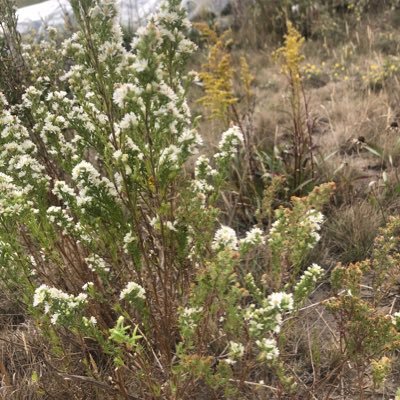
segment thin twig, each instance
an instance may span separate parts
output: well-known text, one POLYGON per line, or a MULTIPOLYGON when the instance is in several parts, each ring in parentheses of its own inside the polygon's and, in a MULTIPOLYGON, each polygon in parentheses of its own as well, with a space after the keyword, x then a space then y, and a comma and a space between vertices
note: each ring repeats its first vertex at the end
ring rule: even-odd
POLYGON ((261 383, 246 381, 237 380, 233 379, 229 379, 230 382, 244 384, 251 386, 263 387, 272 390, 270 391, 278 392, 278 389, 268 385, 261 383))

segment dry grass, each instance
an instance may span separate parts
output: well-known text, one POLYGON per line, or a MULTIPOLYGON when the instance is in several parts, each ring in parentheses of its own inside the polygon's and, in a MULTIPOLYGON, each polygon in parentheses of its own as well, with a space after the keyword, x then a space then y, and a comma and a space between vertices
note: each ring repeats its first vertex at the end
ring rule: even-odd
POLYGON ((332 211, 325 226, 325 245, 329 247, 329 252, 332 258, 338 262, 348 263, 363 260, 368 256, 378 229, 383 224, 383 218, 378 208, 374 206, 366 200, 362 201, 357 201, 352 204, 343 206, 332 211))

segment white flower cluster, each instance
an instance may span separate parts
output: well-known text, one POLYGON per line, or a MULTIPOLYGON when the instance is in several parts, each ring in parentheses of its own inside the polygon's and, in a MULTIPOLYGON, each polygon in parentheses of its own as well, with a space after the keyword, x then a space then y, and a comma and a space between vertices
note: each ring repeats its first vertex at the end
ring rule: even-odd
POLYGON ((243 144, 244 139, 243 135, 239 127, 234 126, 224 132, 218 146, 219 152, 213 156, 218 160, 228 160, 235 156, 237 152, 237 148, 242 142, 243 144))
POLYGON ((263 232, 260 228, 256 227, 254 227, 248 232, 246 234, 245 238, 241 239, 241 243, 243 243, 255 246, 261 244, 265 244, 265 238, 263 232))
POLYGON ((282 219, 278 219, 272 223, 268 236, 268 241, 269 243, 273 243, 275 241, 280 241, 282 238, 281 232, 280 231, 285 222, 286 221, 282 219))
POLYGON ((320 239, 319 231, 321 230, 321 226, 324 220, 324 217, 322 213, 314 209, 310 209, 303 215, 299 219, 296 224, 295 224, 286 217, 284 210, 277 210, 277 218, 272 225, 268 237, 268 241, 271 247, 275 247, 277 249, 281 249, 285 244, 286 237, 291 238, 289 231, 294 229, 297 231, 291 233, 297 235, 298 242, 297 243, 306 249, 312 249, 320 239))
POLYGON ((217 175, 218 175, 218 171, 212 168, 210 164, 210 160, 204 155, 200 155, 197 159, 195 165, 195 179, 201 179, 199 180, 211 178, 217 175))
POLYGON ((256 344, 259 350, 259 355, 258 357, 260 361, 271 361, 276 360, 279 356, 279 349, 278 349, 276 340, 272 338, 264 338, 256 341, 256 344))
MULTIPOLYGON (((126 175, 129 177, 132 173, 136 165, 141 163, 144 159, 144 155, 140 149, 133 141, 128 135, 122 133, 121 129, 117 126, 115 130, 115 141, 120 143, 120 148, 112 146, 114 145, 109 144, 110 151, 113 152, 113 157, 118 167, 123 167, 126 175)), ((123 178, 119 171, 114 174, 114 181, 118 190, 122 190, 123 184, 122 186, 123 178)))
POLYGON ((123 55, 122 60, 117 67, 117 73, 121 75, 121 81, 115 84, 113 94, 113 102, 121 109, 126 109, 126 113, 115 128, 119 146, 125 154, 129 154, 126 148, 135 149, 141 159, 148 157, 154 157, 142 135, 137 132, 149 131, 154 136, 159 138, 152 138, 157 144, 159 170, 164 169, 178 169, 183 161, 190 155, 195 153, 202 141, 197 131, 191 128, 192 121, 189 108, 185 99, 186 90, 183 85, 180 73, 172 83, 169 69, 170 57, 178 58, 192 51, 195 46, 190 44, 183 33, 181 28, 186 28, 182 22, 183 16, 173 10, 177 6, 164 5, 161 9, 161 14, 151 17, 146 27, 139 28, 132 43, 132 51, 123 55), (155 119, 150 128, 148 118, 149 114, 155 119), (166 54, 166 48, 170 48, 173 54, 166 54), (171 19, 171 15, 180 17, 171 19), (126 83, 126 76, 130 78, 126 83), (150 80, 147 74, 151 76, 150 80))
POLYGON ((72 171, 72 178, 77 184, 79 190, 79 194, 77 197, 77 204, 83 208, 87 205, 92 203, 95 197, 101 198, 105 196, 109 198, 118 199, 118 194, 114 186, 109 179, 105 177, 101 177, 100 173, 96 169, 91 163, 83 160, 74 167, 72 171))
POLYGON ((45 314, 51 315, 51 323, 56 324, 60 319, 65 321, 74 317, 74 313, 87 302, 87 294, 81 293, 76 296, 64 292, 56 288, 43 284, 35 290, 33 301, 33 306, 36 307, 43 305, 45 314))
POLYGON ((265 245, 266 241, 264 233, 261 229, 257 227, 253 227, 251 230, 246 233, 246 236, 239 241, 240 247, 241 252, 245 252, 249 250, 250 248, 261 245, 265 245))
MULTIPOLYGON (((203 145, 203 140, 196 129, 184 129, 182 133, 178 137, 177 141, 183 152, 183 153, 187 153, 191 155, 197 154, 199 150, 199 147, 203 145)), ((171 132, 177 131, 173 121, 173 123, 170 126, 171 132)), ((189 115, 189 111, 188 109, 187 115, 189 115)))
POLYGON ((97 325, 97 319, 93 316, 89 317, 91 318, 83 317, 82 318, 82 322, 85 327, 91 327, 97 325))
POLYGON ((212 245, 212 248, 217 251, 226 250, 238 250, 238 240, 235 231, 231 228, 227 226, 220 226, 222 227, 216 231, 212 245))
POLYGON ((196 330, 197 324, 197 323, 203 311, 203 307, 185 307, 180 313, 179 317, 179 321, 182 328, 191 332, 193 332, 195 328, 196 330))
POLYGON ((262 306, 257 308, 254 304, 248 306, 245 312, 245 318, 248 322, 249 326, 249 330, 252 336, 257 337, 268 332, 279 333, 281 328, 282 320, 282 313, 293 311, 294 303, 292 294, 287 294, 283 292, 279 292, 277 293, 273 293, 263 302, 262 306))
POLYGON ((83 242, 90 243, 91 239, 89 235, 85 232, 80 222, 76 223, 67 210, 61 207, 57 206, 50 206, 47 211, 48 220, 53 223, 57 226, 62 229, 62 233, 65 235, 70 235, 78 240, 83 242))
POLYGON ((87 101, 84 108, 78 105, 75 99, 70 99, 66 91, 57 91, 51 92, 44 96, 45 91, 33 87, 29 87, 24 94, 23 106, 29 109, 36 123, 33 127, 34 132, 46 146, 47 153, 57 159, 64 161, 78 159, 80 154, 78 147, 82 137, 74 130, 77 128, 84 128, 91 131, 95 131, 95 126, 92 119, 85 110, 92 112, 100 118, 104 117, 94 104, 87 101))
POLYGON ((160 45, 164 41, 169 41, 173 50, 178 56, 183 55, 190 55, 197 47, 195 44, 186 38, 183 31, 189 29, 191 25, 190 21, 184 16, 185 12, 182 8, 178 11, 174 5, 171 6, 168 2, 163 2, 161 5, 157 15, 153 16, 150 20, 150 24, 154 24, 157 36, 160 38, 160 45))
POLYGON ((141 286, 138 284, 134 282, 128 282, 124 289, 120 292, 120 299, 122 300, 126 299, 127 300, 131 300, 136 299, 145 300, 145 289, 141 286))
POLYGON ((237 250, 239 249, 245 253, 247 251, 251 248, 256 246, 265 244, 265 236, 262 230, 258 227, 254 227, 246 233, 245 237, 239 240, 234 230, 227 226, 222 226, 215 234, 212 246, 213 250, 220 251, 226 249, 233 250, 237 250))
POLYGON ((99 61, 101 62, 105 62, 109 59, 111 60, 117 56, 121 52, 121 48, 120 44, 114 41, 108 41, 100 45, 99 50, 99 61))
POLYGON ((94 272, 100 273, 107 273, 110 271, 110 267, 107 264, 105 260, 101 257, 95 254, 94 254, 86 258, 85 257, 85 262, 86 262, 89 269, 94 272))
POLYGON ((258 307, 254 304, 250 304, 245 311, 244 317, 248 324, 250 334, 252 338, 256 339, 255 343, 259 351, 258 357, 260 361, 272 361, 278 358, 279 352, 276 341, 272 336, 280 332, 283 320, 283 314, 292 311, 294 307, 293 295, 282 292, 277 292, 270 295, 263 301, 260 307, 258 307))
POLYGON ((316 283, 324 274, 324 270, 318 265, 314 263, 309 267, 307 269, 303 274, 300 279, 297 283, 294 288, 295 297, 299 299, 305 298, 314 288, 316 283))
POLYGON ((119 127, 123 130, 127 130, 138 125, 138 119, 136 114, 132 112, 128 112, 130 113, 125 114, 121 120, 119 124, 119 127))
POLYGON ((69 38, 65 39, 63 43, 62 44, 61 53, 64 57, 68 56, 77 57, 83 55, 84 55, 84 49, 83 45, 79 42, 82 38, 82 32, 76 32, 69 38))
POLYGON ((314 209, 312 209, 308 211, 304 220, 300 222, 300 225, 303 226, 307 227, 310 231, 310 236, 311 234, 312 240, 310 244, 309 242, 309 248, 313 248, 316 243, 320 240, 320 236, 319 231, 321 230, 321 226, 324 221, 324 217, 322 213, 314 209))
POLYGON ((123 240, 124 244, 123 247, 125 254, 129 254, 129 250, 130 244, 134 242, 135 240, 135 238, 132 232, 130 231, 124 236, 123 240))
POLYGON ((400 330, 400 312, 395 312, 392 316, 391 314, 391 318, 393 325, 395 325, 396 328, 399 332, 400 330))
POLYGON ((245 349, 243 344, 237 342, 231 341, 229 343, 228 356, 226 360, 225 358, 225 362, 232 365, 236 363, 239 359, 243 357, 245 349))
POLYGON ((44 168, 36 158, 37 150, 36 146, 31 139, 28 130, 22 124, 19 118, 11 114, 7 109, 7 102, 4 96, 0 93, 0 165, 3 169, 3 172, 15 179, 15 182, 21 182, 21 186, 30 185, 34 182, 38 184, 47 182, 47 178, 44 173, 44 168))
POLYGON ((84 160, 75 166, 72 172, 72 179, 76 181, 83 178, 82 177, 82 176, 86 176, 84 177, 89 180, 94 182, 98 182, 100 179, 99 180, 100 175, 98 171, 96 170, 92 164, 84 160))
POLYGON ((22 101, 21 106, 28 109, 32 108, 32 106, 36 99, 39 99, 42 94, 42 91, 33 86, 29 86, 25 91, 25 92, 22 96, 22 101))
POLYGON ((94 287, 94 283, 92 282, 88 282, 86 283, 82 286, 82 289, 85 291, 91 291, 94 287))
POLYGON ((2 195, 0 199, 0 214, 3 216, 16 216, 23 212, 24 210, 29 209, 33 209, 33 205, 31 201, 27 200, 32 189, 32 185, 29 185, 22 187, 14 183, 14 179, 10 176, 0 172, 0 192, 2 195))
POLYGON ((54 180, 54 187, 52 191, 53 194, 57 196, 58 199, 64 201, 64 203, 68 206, 69 204, 71 199, 74 199, 76 195, 74 189, 69 186, 65 181, 60 181, 56 180, 55 182, 54 180))
POLYGON ((201 154, 197 159, 195 165, 195 178, 193 181, 193 187, 195 191, 205 196, 206 194, 210 193, 214 190, 214 186, 209 182, 212 182, 214 178, 218 175, 218 171, 211 167, 209 158, 201 154))
POLYGON ((120 107, 121 108, 125 108, 126 104, 130 97, 134 98, 138 98, 142 93, 142 91, 139 86, 135 85, 131 83, 120 84, 114 91, 113 98, 114 103, 120 107))
POLYGON ((165 223, 165 227, 169 230, 175 232, 176 232, 179 230, 176 228, 178 221, 166 221, 165 223))
POLYGON ((166 164, 171 167, 179 168, 179 163, 178 163, 181 153, 181 149, 175 145, 169 145, 168 147, 162 150, 159 159, 159 163, 160 167, 162 167, 166 164))
POLYGON ((270 294, 267 299, 268 305, 272 308, 279 311, 280 312, 288 311, 292 311, 294 303, 292 294, 288 294, 284 292, 275 292, 271 294, 270 294))
POLYGON ((276 341, 273 337, 274 334, 278 334, 281 329, 283 318, 283 313, 292 311, 294 306, 293 295, 282 292, 270 294, 262 303, 261 307, 257 307, 253 304, 249 305, 245 311, 245 319, 248 323, 250 336, 256 339, 255 343, 259 351, 258 359, 261 361, 272 361, 278 358, 279 352, 276 341))

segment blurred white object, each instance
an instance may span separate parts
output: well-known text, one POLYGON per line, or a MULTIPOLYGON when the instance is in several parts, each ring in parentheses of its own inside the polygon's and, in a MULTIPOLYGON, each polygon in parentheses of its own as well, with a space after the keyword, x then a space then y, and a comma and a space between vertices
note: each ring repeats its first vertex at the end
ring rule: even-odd
POLYGON ((182 0, 182 5, 188 10, 188 14, 190 19, 194 19, 203 15, 211 13, 217 16, 219 16, 226 10, 230 3, 230 0, 182 0))
MULTIPOLYGON (((18 24, 18 28, 21 33, 32 31, 40 31, 49 26, 56 27, 61 27, 64 25, 65 17, 72 14, 72 9, 69 0, 48 0, 43 2, 29 6, 21 8, 17 10, 18 24)), ((156 10, 161 1, 159 0, 117 0, 120 10, 120 16, 121 24, 126 27, 135 28, 143 24, 147 17, 156 10)), ((189 18, 193 19, 206 13, 212 13, 218 16, 224 11, 228 5, 230 0, 182 0, 182 4, 188 9, 189 18)))
POLYGON ((45 26, 54 26, 56 27, 64 25, 64 16, 67 14, 72 14, 71 6, 68 0, 49 0, 44 2, 21 8, 17 10, 18 26, 18 30, 22 33, 33 30, 38 31, 45 26))
POLYGON ((300 6, 299 4, 296 4, 292 5, 291 9, 293 14, 299 14, 300 12, 300 6))

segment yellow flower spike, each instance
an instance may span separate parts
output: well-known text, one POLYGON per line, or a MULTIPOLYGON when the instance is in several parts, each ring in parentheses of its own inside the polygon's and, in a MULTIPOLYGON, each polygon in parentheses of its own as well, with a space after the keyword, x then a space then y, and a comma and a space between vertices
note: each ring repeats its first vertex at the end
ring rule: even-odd
POLYGON ((301 83, 300 64, 304 59, 304 57, 301 52, 302 47, 304 43, 304 39, 301 35, 296 29, 290 21, 287 21, 287 33, 285 36, 285 41, 284 45, 276 51, 273 55, 274 58, 280 61, 281 65, 282 72, 290 76, 292 80, 295 87, 299 87, 301 83))
POLYGON ((254 76, 251 74, 249 66, 245 57, 242 56, 240 59, 240 70, 241 80, 243 84, 245 93, 247 98, 249 99, 253 96, 253 92, 251 88, 251 86, 254 80, 254 76))
POLYGON ((202 70, 199 74, 204 86, 205 95, 197 101, 210 110, 211 114, 210 119, 228 119, 227 116, 230 106, 237 103, 237 99, 235 96, 233 86, 233 72, 231 56, 228 49, 233 40, 230 37, 231 31, 224 32, 220 37, 208 27, 206 29, 202 23, 200 31, 206 38, 210 44, 207 62, 202 65, 202 70))

